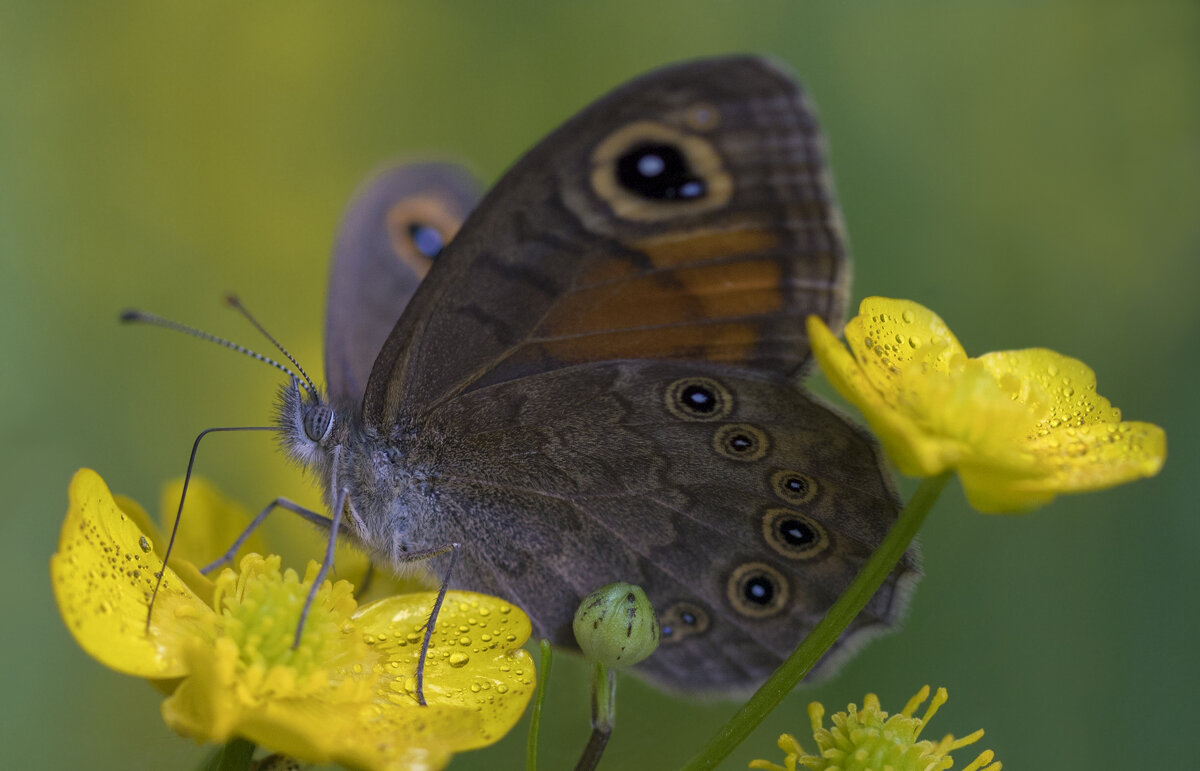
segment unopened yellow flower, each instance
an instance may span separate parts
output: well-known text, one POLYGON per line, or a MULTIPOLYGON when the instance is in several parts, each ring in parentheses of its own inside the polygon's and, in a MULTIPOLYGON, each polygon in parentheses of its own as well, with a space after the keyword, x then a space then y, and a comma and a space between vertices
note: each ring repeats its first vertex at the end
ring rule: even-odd
POLYGON ((50 569, 60 612, 78 643, 93 657, 116 670, 150 679, 169 694, 162 707, 163 717, 174 730, 201 741, 224 742, 238 736, 310 763, 339 763, 361 769, 433 769, 443 767, 456 751, 484 746, 498 740, 518 721, 533 691, 535 675, 531 659, 520 647, 531 633, 528 618, 503 600, 468 592, 449 591, 439 616, 426 664, 424 691, 429 707, 418 706, 415 696, 415 667, 434 592, 423 592, 387 598, 358 607, 349 582, 325 583, 319 590, 296 649, 291 648, 299 614, 318 568, 311 562, 303 582, 293 571, 281 571, 278 557, 245 556, 238 571, 227 569, 211 583, 183 560, 164 567, 155 543, 134 520, 145 522, 145 513, 123 500, 124 512, 95 471, 81 470, 71 482, 69 510, 50 569), (147 630, 147 603, 159 570, 165 571, 147 630))
MULTIPOLYGON (((899 714, 890 715, 882 709, 877 695, 867 693, 861 709, 851 703, 846 711, 833 714, 831 728, 823 727, 824 707, 818 702, 811 702, 808 710, 817 750, 816 755, 806 753, 797 739, 788 733, 779 737, 778 746, 785 754, 783 766, 761 759, 752 761, 748 767, 770 771, 795 771, 799 767, 822 771, 941 771, 953 767, 954 761, 949 753, 979 741, 983 734, 982 729, 958 740, 949 735, 936 742, 919 738, 924 728, 948 697, 946 689, 939 688, 922 717, 914 717, 917 708, 929 698, 930 688, 926 685, 911 699, 899 714)), ((1002 764, 993 761, 994 753, 986 749, 961 771, 1001 771, 1002 764)))
POLYGON ((1121 412, 1096 392, 1096 374, 1081 361, 1044 349, 995 352, 971 359, 939 316, 912 301, 872 297, 863 301, 858 315, 846 323, 844 348, 819 318, 808 317, 808 332, 814 354, 834 387, 861 411, 901 473, 924 478, 956 469, 972 506, 983 512, 1020 511, 1042 505, 1061 493, 1099 490, 1158 473, 1165 458, 1166 443, 1164 430, 1153 424, 1121 421, 1121 412))

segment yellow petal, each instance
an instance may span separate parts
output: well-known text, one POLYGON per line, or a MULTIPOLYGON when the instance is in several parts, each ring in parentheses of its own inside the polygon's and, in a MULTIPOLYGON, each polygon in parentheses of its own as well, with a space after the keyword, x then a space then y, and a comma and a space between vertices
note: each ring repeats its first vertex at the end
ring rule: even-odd
POLYGON ((486 746, 504 736, 519 720, 534 690, 536 676, 531 657, 521 647, 532 633, 529 619, 520 609, 498 598, 465 591, 448 591, 433 634, 425 670, 424 691, 429 707, 418 707, 415 697, 415 672, 424 628, 435 594, 431 592, 389 598, 361 607, 355 616, 357 628, 386 661, 382 668, 387 677, 376 696, 382 708, 371 724, 380 741, 394 733, 401 741, 442 743, 457 750, 486 746))
POLYGON ((809 337, 815 356, 836 390, 861 410, 891 460, 905 475, 930 476, 956 468, 973 507, 988 512, 1028 510, 1062 493, 1101 489, 1157 473, 1165 457, 1165 434, 1155 425, 1120 422, 1120 412, 1096 392, 1095 374, 1082 362, 1045 349, 997 352, 970 359, 940 317, 914 302, 873 297, 862 302, 859 315, 845 325, 848 353, 818 319, 809 318, 809 337))
POLYGON ((411 594, 384 599, 363 607, 351 616, 353 643, 362 649, 356 656, 333 655, 315 688, 300 689, 271 684, 282 669, 249 671, 239 664, 237 647, 224 637, 213 650, 194 649, 193 673, 163 705, 164 719, 177 731, 204 741, 225 741, 237 735, 310 763, 337 763, 363 769, 430 769, 443 767, 455 752, 488 745, 505 735, 521 717, 535 686, 533 661, 521 647, 531 633, 528 619, 519 609, 499 599, 472 593, 448 592, 431 643, 425 674, 425 695, 429 706, 421 707, 415 699, 415 667, 434 593, 411 594))
MULTIPOLYGON (((119 508, 128 516, 135 525, 150 541, 156 553, 162 554, 166 552, 167 540, 155 521, 151 518, 142 506, 132 499, 120 494, 114 494, 113 498, 119 508)), ((184 558, 176 548, 170 556, 169 566, 206 605, 211 607, 214 590, 213 582, 201 573, 198 567, 192 562, 184 558)))
POLYGON ((880 297, 868 297, 860 305, 859 314, 848 323, 844 335, 848 346, 869 379, 890 403, 896 403, 888 397, 898 389, 900 375, 906 369, 918 364, 922 371, 947 373, 965 359, 965 351, 943 320, 930 310, 914 302, 880 297))
MULTIPOLYGON (((910 413, 896 407, 901 398, 898 378, 880 373, 872 380, 856 358, 840 343, 820 318, 811 315, 807 320, 807 331, 812 351, 828 380, 845 399, 859 409, 882 444, 887 455, 902 473, 919 477, 930 476, 941 472, 947 465, 946 455, 949 449, 938 438, 922 430, 914 421, 910 413), (879 382, 886 390, 876 387, 879 382)), ((846 325, 846 334, 861 338, 861 326, 855 318, 846 325)))
POLYGON ((76 641, 85 651, 112 669, 148 678, 176 678, 187 673, 180 656, 187 638, 211 636, 213 612, 172 570, 165 571, 148 632, 146 626, 148 601, 163 563, 148 536, 118 507, 102 478, 95 472, 85 468, 76 473, 70 484, 68 510, 56 553, 51 559, 51 578, 60 613, 76 641))

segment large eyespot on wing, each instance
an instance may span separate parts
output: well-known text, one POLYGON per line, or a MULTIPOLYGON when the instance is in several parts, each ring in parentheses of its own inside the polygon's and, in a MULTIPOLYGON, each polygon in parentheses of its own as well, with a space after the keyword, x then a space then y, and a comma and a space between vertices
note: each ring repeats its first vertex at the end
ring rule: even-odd
POLYGON ((505 175, 474 212, 389 339, 372 376, 363 410, 368 421, 385 427, 405 416, 417 419, 440 401, 497 382, 584 362, 637 359, 709 361, 797 375, 810 356, 803 318, 811 312, 840 327, 847 289, 848 263, 839 215, 814 113, 798 83, 774 64, 750 56, 688 62, 641 76, 594 102, 538 144, 505 175))
POLYGON ((326 380, 333 401, 360 403, 370 371, 386 337, 444 246, 451 240, 478 199, 478 184, 465 168, 443 163, 417 163, 392 167, 374 176, 356 193, 343 218, 332 259, 326 315, 326 380))

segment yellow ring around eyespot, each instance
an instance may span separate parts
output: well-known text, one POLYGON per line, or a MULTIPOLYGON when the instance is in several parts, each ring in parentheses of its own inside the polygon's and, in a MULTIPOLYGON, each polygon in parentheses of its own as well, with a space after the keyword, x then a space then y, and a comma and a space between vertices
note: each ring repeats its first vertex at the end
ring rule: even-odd
POLYGON ((818 493, 818 484, 812 477, 799 471, 786 469, 780 469, 772 474, 770 478, 770 484, 773 491, 781 500, 792 505, 800 505, 810 502, 818 493), (800 494, 795 493, 786 487, 787 480, 794 477, 798 478, 806 484, 806 490, 800 494))
POLYGON ((824 527, 811 517, 791 509, 783 508, 771 508, 765 512, 762 522, 762 532, 767 543, 772 549, 785 558, 802 560, 814 557, 827 550, 830 542, 828 534, 824 527), (816 537, 812 543, 807 545, 788 544, 778 529, 780 522, 788 519, 799 520, 812 529, 816 537))
POLYGON ((723 425, 713 435, 712 446, 716 452, 729 459, 744 462, 751 462, 759 460, 766 456, 770 448, 770 439, 764 431, 753 425, 742 423, 723 425), (730 447, 729 441, 739 435, 751 439, 751 446, 741 452, 730 447))
POLYGON ((681 642, 688 637, 701 634, 710 627, 710 618, 708 612, 701 607, 691 602, 681 601, 669 606, 660 616, 660 626, 665 629, 670 628, 673 633, 669 636, 664 634, 660 640, 664 643, 675 644, 681 642), (684 613, 693 615, 695 621, 691 623, 683 622, 684 613))
POLYGON ((739 566, 731 573, 727 583, 727 597, 736 612, 751 618, 765 618, 779 614, 786 607, 790 594, 788 583, 784 575, 771 566, 761 562, 749 562, 739 566), (755 577, 766 577, 773 583, 774 593, 767 605, 755 605, 746 599, 743 592, 746 581, 755 577))
POLYGON ((674 416, 689 421, 710 422, 722 419, 731 413, 734 407, 733 395, 726 387, 716 380, 705 377, 688 377, 679 379, 669 384, 665 393, 665 403, 667 408, 674 416), (693 386, 705 389, 711 393, 716 401, 716 405, 710 413, 703 413, 692 410, 683 402, 683 392, 688 388, 693 386))
POLYGON ((733 182, 714 146, 706 139, 652 121, 635 121, 615 131, 597 145, 592 155, 591 185, 595 193, 611 207, 615 215, 623 219, 645 222, 657 222, 714 210, 725 206, 732 196, 733 182), (619 182, 617 176, 617 160, 639 142, 657 142, 672 145, 684 155, 692 172, 704 180, 706 191, 704 196, 693 200, 651 201, 628 191, 619 182))

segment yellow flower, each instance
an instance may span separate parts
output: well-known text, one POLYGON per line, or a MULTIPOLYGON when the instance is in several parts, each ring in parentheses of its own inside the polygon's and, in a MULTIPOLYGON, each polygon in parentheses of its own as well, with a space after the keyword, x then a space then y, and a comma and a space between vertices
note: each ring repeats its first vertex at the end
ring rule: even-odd
POLYGON ((983 512, 1028 510, 1051 500, 1058 494, 1102 489, 1158 473, 1166 456, 1165 432, 1153 424, 1121 421, 1121 412, 1096 392, 1095 373, 1082 362, 1046 349, 995 352, 971 359, 942 320, 931 311, 911 301, 872 297, 863 301, 858 315, 845 325, 846 350, 819 318, 808 317, 808 332, 814 354, 835 388, 861 411, 901 473, 924 478, 956 469, 972 506, 983 512))
POLYGON ((150 526, 144 512, 124 499, 120 507, 96 472, 79 471, 70 484, 68 513, 51 566, 52 583, 64 622, 84 650, 112 669, 150 679, 169 694, 162 707, 164 719, 175 730, 200 741, 225 742, 237 736, 310 763, 339 763, 362 769, 432 769, 444 766, 454 752, 493 744, 517 723, 533 691, 535 675, 531 659, 520 647, 531 633, 528 618, 517 608, 499 599, 468 592, 448 591, 433 637, 426 665, 424 691, 429 707, 419 707, 415 697, 415 667, 434 592, 423 592, 387 598, 358 607, 349 582, 325 583, 318 592, 297 649, 291 647, 300 611, 318 568, 311 562, 303 582, 291 570, 281 572, 278 557, 244 556, 238 572, 227 569, 211 583, 182 559, 164 568, 159 547, 141 528, 150 526), (147 630, 147 603, 159 570, 166 570, 147 630))
MULTIPOLYGON (((916 710, 929 697, 930 687, 924 686, 907 704, 900 714, 890 715, 883 711, 876 695, 867 693, 861 711, 853 704, 832 717, 833 726, 827 730, 823 725, 824 707, 818 702, 810 703, 808 711, 817 748, 817 755, 806 754, 793 735, 783 734, 777 744, 785 754, 783 766, 759 759, 749 763, 750 768, 772 771, 794 771, 800 766, 818 771, 877 771, 884 768, 893 771, 941 771, 953 767, 951 752, 974 743, 983 735, 982 729, 956 740, 949 734, 937 742, 919 739, 921 732, 948 697, 946 689, 939 687, 923 717, 912 717, 916 710)), ((993 761, 994 753, 986 749, 961 771, 1001 771, 1002 764, 993 761)))

